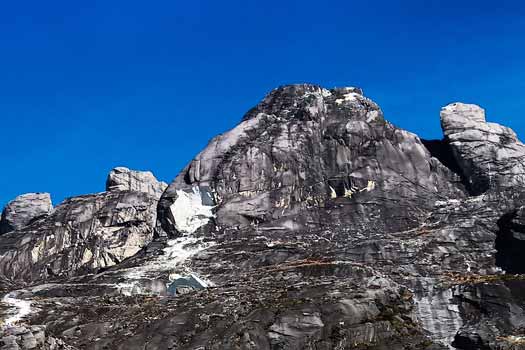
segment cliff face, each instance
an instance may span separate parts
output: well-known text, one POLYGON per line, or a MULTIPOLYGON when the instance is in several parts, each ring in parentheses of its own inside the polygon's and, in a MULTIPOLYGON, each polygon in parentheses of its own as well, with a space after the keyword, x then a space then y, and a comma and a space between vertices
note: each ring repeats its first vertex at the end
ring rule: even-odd
MULTIPOLYGON (((119 263, 125 259, 134 255, 149 243, 153 237, 152 232, 156 219, 156 206, 162 191, 156 187, 166 188, 149 173, 141 179, 143 173, 130 171, 124 168, 118 168, 110 173, 107 192, 67 199, 53 210, 40 210, 46 214, 33 219, 25 225, 19 225, 18 229, 2 235, 0 239, 0 274, 11 281, 39 282, 54 278, 67 277, 99 271, 119 263), (120 175, 127 174, 127 178, 119 183, 116 173, 120 175)), ((42 207, 39 201, 26 199, 23 208, 42 207)), ((23 196, 8 204, 5 212, 19 213, 19 209, 11 209, 23 196)))
POLYGON ((160 200, 158 234, 171 237, 190 232, 209 223, 208 229, 243 228, 253 225, 298 232, 342 225, 350 233, 369 231, 393 232, 417 226, 439 198, 460 198, 464 197, 459 177, 435 159, 417 136, 393 126, 385 120, 379 107, 355 88, 329 90, 310 85, 293 85, 274 90, 258 105, 248 113, 237 127, 217 137, 188 165, 168 188, 160 200), (179 214, 178 206, 187 194, 200 194, 202 206, 216 206, 215 215, 210 215, 190 228, 186 227, 187 218, 179 214))
POLYGON ((7 349, 28 348, 27 339, 38 338, 41 348, 119 349, 521 349, 525 323, 521 247, 525 247, 523 145, 509 128, 486 122, 484 112, 479 106, 454 103, 441 109, 444 140, 426 141, 385 121, 380 108, 357 88, 328 89, 305 84, 277 88, 245 115, 237 127, 217 137, 187 165, 169 186, 156 181, 152 175, 118 167, 108 175, 107 192, 74 198, 0 236, 0 269, 5 291, 4 304, 13 315, 6 316, 3 341, 7 349))

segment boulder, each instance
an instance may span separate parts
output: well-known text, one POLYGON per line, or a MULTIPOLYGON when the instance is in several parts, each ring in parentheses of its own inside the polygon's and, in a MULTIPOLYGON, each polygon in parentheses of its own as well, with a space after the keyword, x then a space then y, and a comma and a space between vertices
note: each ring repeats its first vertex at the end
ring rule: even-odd
POLYGON ((450 145, 454 156, 468 184, 469 191, 475 196, 490 191, 500 191, 518 186, 522 188, 525 184, 525 145, 519 141, 514 131, 507 127, 486 121, 484 109, 476 105, 460 103, 453 103, 441 108, 441 124, 447 141, 450 145))
POLYGON ((2 213, 0 221, 0 234, 20 229, 30 224, 33 220, 49 214, 53 208, 50 195, 49 193, 29 193, 18 196, 7 204, 2 213))
POLYGON ((153 174, 149 171, 139 171, 131 170, 125 167, 117 167, 112 169, 108 175, 106 183, 106 191, 129 191, 144 192, 156 197, 160 198, 160 197, 168 185, 165 183, 157 180, 153 174))

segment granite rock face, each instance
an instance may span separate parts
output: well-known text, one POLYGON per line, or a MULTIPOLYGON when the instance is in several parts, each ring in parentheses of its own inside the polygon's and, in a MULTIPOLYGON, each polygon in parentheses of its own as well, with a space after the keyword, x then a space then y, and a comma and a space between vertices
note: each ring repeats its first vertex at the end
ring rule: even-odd
POLYGON ((53 208, 50 195, 49 193, 28 193, 19 196, 7 204, 2 213, 0 221, 0 234, 20 229, 28 225, 35 219, 49 214, 53 208))
POLYGON ((0 340, 0 344, 4 345, 0 349, 5 350, 28 350, 32 349, 49 350, 74 350, 74 348, 66 344, 61 340, 46 335, 45 327, 37 326, 27 327, 20 326, 8 329, 0 340))
POLYGON ((525 349, 525 298, 524 291, 525 265, 521 253, 525 247, 525 182, 521 166, 525 148, 510 129, 488 122, 479 106, 454 103, 441 111, 444 140, 425 140, 386 121, 379 107, 357 88, 325 89, 316 85, 301 84, 276 88, 244 116, 238 126, 214 139, 190 162, 166 189, 146 175, 117 167, 108 178, 108 192, 74 198, 62 203, 49 216, 38 219, 25 228, 0 236, 0 282, 6 293, 2 303, 10 315, 4 333, 22 324, 28 329, 45 326, 46 335, 76 349, 308 349, 312 350, 353 349, 430 349, 525 349))
POLYGON ((106 191, 127 191, 144 192, 154 197, 160 197, 168 185, 165 183, 157 180, 153 174, 149 171, 137 171, 131 170, 125 167, 115 167, 108 175, 106 183, 106 191))
POLYGON ((318 229, 327 225, 344 225, 355 232, 370 231, 395 231, 417 226, 437 199, 451 197, 462 197, 461 179, 435 159, 417 136, 392 125, 385 120, 379 107, 355 88, 329 90, 310 85, 293 85, 274 90, 258 105, 248 113, 237 127, 215 138, 182 172, 168 188, 160 200, 158 234, 172 237, 192 231, 207 224, 221 228, 244 227, 254 225, 278 227, 283 230, 296 231, 318 229), (199 212, 180 215, 179 205, 190 194, 201 208, 215 207, 215 215, 199 212), (197 218, 192 225, 187 225, 188 217, 197 218))
POLYGON ((97 194, 69 198, 55 208, 51 214, 33 220, 32 224, 0 236, 0 274, 14 281, 39 281, 98 271, 114 265, 134 255, 149 243, 153 236, 153 230, 156 219, 156 207, 162 186, 151 174, 120 170, 113 170, 109 176, 113 185, 110 191, 97 194), (128 178, 127 186, 123 181, 117 186, 124 172, 128 178), (141 185, 140 179, 146 181, 141 185))
POLYGON ((495 123, 487 123, 485 117, 485 111, 480 107, 472 104, 454 103, 444 107, 441 111, 441 121, 443 130, 449 144, 467 182, 470 190, 475 195, 484 193, 490 189, 512 188, 516 186, 522 186, 525 181, 525 146, 518 139, 513 130, 495 123))

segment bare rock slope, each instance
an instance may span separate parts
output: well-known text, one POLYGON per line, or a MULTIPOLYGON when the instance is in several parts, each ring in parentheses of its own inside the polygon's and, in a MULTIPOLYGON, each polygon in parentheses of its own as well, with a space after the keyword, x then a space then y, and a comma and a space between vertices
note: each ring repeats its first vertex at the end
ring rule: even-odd
POLYGON ((447 349, 522 349, 525 343, 525 265, 521 252, 525 246, 524 146, 509 128, 487 122, 482 108, 457 102, 441 109, 444 140, 425 140, 386 121, 379 107, 357 88, 328 89, 305 84, 278 87, 247 113, 236 128, 216 137, 189 163, 167 187, 147 174, 116 167, 107 178, 108 192, 68 199, 51 213, 0 237, 0 269, 5 290, 4 347, 30 349, 24 341, 31 333, 44 348, 101 349, 447 349))
MULTIPOLYGON (((70 198, 59 205, 52 212, 34 219, 31 223, 1 236, 0 251, 0 272, 3 277, 15 282, 44 281, 51 278, 68 277, 97 271, 114 265, 134 255, 151 242, 156 218, 156 206, 161 193, 162 185, 149 172, 143 173, 116 168, 110 173, 108 182, 110 185, 107 192, 70 198), (122 180, 124 172, 128 178, 122 180)), ((19 197, 6 208, 6 212, 10 212, 13 204, 19 202, 20 198, 33 198, 32 194, 19 197)), ((38 198, 34 201, 30 199, 26 207, 33 207, 39 204, 38 198)))

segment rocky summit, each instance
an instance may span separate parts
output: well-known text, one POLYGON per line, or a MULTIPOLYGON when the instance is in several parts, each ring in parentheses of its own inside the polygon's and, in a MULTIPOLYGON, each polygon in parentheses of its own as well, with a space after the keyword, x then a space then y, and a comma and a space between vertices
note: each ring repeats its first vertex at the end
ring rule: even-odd
POLYGON ((393 350, 484 349, 525 349, 525 191, 525 147, 510 128, 486 121, 485 110, 473 104, 455 103, 443 107, 440 114, 444 137, 440 140, 425 140, 386 121, 380 107, 355 87, 328 89, 303 83, 276 88, 244 116, 236 127, 214 138, 168 185, 157 180, 152 173, 117 167, 107 177, 106 192, 70 198, 53 208, 48 194, 27 194, 16 198, 5 207, 0 224, 0 285, 2 289, 0 349, 105 349, 270 350, 285 349, 332 350, 353 349, 393 350))

